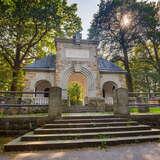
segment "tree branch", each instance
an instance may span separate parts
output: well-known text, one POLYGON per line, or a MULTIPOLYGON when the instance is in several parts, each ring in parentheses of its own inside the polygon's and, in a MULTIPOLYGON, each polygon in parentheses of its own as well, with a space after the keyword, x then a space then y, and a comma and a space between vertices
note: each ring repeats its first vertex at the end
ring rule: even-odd
POLYGON ((35 46, 46 34, 48 32, 47 27, 46 29, 36 41, 29 45, 28 46, 25 52, 24 53, 24 54, 21 59, 20 61, 22 62, 26 56, 29 51, 31 47, 35 46))
POLYGON ((3 56, 12 68, 14 67, 12 62, 9 58, 8 56, 10 56, 13 61, 14 61, 14 60, 5 47, 2 46, 4 45, 0 45, 0 46, 2 50, 3 51, 4 49, 4 52, 1 52, 3 55, 3 56))
POLYGON ((150 51, 147 45, 143 40, 139 39, 143 46, 145 47, 146 51, 148 54, 152 62, 151 64, 152 64, 155 69, 157 69, 157 66, 153 63, 155 63, 153 56, 152 56, 150 51))

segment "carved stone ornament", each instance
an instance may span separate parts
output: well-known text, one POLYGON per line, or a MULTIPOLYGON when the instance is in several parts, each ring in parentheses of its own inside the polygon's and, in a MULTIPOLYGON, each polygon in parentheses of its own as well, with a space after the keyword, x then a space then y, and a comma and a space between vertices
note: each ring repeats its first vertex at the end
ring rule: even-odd
POLYGON ((73 63, 74 71, 78 73, 79 71, 80 73, 81 68, 81 64, 77 63, 75 63, 74 65, 73 63))

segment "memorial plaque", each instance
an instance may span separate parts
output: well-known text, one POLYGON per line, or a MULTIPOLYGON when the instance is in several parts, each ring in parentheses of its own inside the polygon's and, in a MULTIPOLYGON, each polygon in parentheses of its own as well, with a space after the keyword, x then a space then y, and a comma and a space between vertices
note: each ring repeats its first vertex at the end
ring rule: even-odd
POLYGON ((84 59, 89 58, 89 50, 85 49, 66 49, 65 54, 67 58, 80 58, 84 59))

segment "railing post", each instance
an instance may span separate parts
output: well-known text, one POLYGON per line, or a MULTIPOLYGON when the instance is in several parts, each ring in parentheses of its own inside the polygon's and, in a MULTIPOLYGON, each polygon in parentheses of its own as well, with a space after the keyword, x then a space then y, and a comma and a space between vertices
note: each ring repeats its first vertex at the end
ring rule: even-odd
POLYGON ((62 89, 58 87, 52 87, 50 88, 49 101, 49 107, 48 112, 49 120, 55 120, 53 119, 57 118, 61 117, 62 103, 62 89))
POLYGON ((142 106, 138 107, 138 112, 141 113, 145 113, 149 112, 149 108, 148 103, 149 105, 149 98, 147 93, 147 100, 145 101, 144 97, 141 96, 141 94, 138 98, 137 96, 137 103, 140 104, 144 104, 144 106, 142 106))
POLYGON ((129 114, 128 98, 128 90, 124 88, 119 88, 115 90, 113 98, 114 105, 113 110, 115 115, 122 116, 128 116, 129 114))

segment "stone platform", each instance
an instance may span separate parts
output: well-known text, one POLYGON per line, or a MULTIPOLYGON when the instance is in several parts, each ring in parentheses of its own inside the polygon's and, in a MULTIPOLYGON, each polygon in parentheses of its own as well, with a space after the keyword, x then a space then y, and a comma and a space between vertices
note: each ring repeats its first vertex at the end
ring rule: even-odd
POLYGON ((128 143, 136 143, 143 142, 158 141, 160 138, 160 129, 153 129, 147 125, 142 125, 135 121, 133 121, 126 117, 116 117, 113 115, 83 115, 85 116, 77 115, 73 115, 71 116, 64 116, 60 119, 55 120, 48 124, 46 124, 42 127, 35 130, 21 137, 20 137, 5 145, 4 150, 7 151, 31 151, 38 150, 61 149, 69 149, 87 147, 104 147, 121 144, 128 143))

